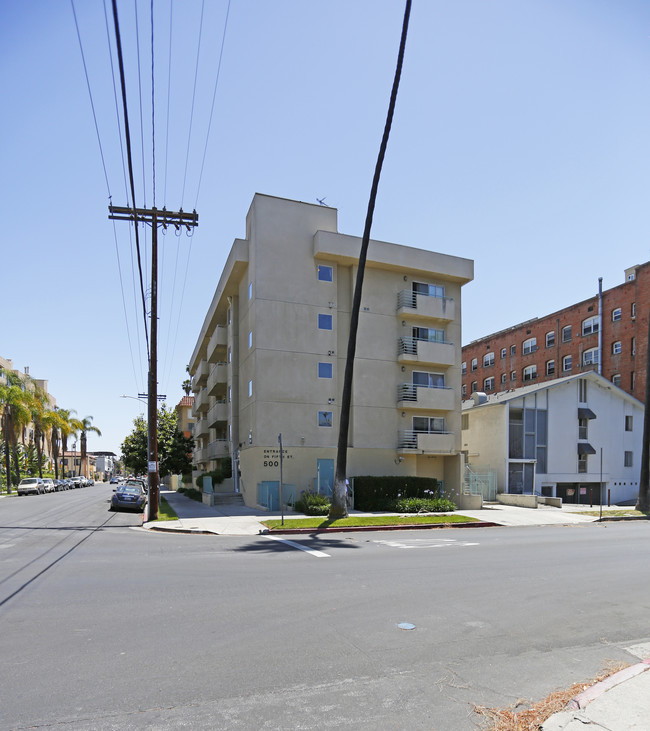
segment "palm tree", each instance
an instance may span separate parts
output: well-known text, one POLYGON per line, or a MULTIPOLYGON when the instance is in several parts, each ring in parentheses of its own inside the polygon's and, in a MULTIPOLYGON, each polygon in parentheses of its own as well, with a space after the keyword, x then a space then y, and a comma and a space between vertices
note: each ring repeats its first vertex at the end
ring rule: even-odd
POLYGON ((16 371, 5 371, 6 382, 0 385, 0 404, 3 414, 3 427, 5 446, 5 456, 7 472, 7 487, 9 493, 11 485, 10 453, 13 458, 15 477, 20 483, 21 475, 20 462, 18 452, 18 436, 30 421, 31 415, 29 407, 29 400, 23 379, 16 371))
POLYGON ((68 450, 68 445, 67 441, 70 436, 78 434, 82 425, 80 421, 71 415, 77 412, 73 409, 63 409, 59 408, 57 412, 59 419, 59 423, 58 427, 61 435, 62 461, 62 467, 63 477, 65 477, 65 455, 68 450))
POLYGON ((191 389, 191 380, 187 379, 182 382, 182 389, 185 393, 185 394, 189 396, 191 389))
POLYGON ((101 431, 92 424, 93 416, 88 416, 80 421, 81 425, 80 430, 81 468, 82 474, 88 478, 87 469, 87 436, 88 432, 93 432, 100 436, 101 436, 101 431))

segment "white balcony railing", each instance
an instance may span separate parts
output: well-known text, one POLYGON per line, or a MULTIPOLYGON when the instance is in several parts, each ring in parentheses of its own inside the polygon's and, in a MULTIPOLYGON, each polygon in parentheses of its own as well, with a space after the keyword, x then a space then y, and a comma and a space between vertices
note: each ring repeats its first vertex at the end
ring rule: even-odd
POLYGON ((223 439, 219 439, 213 441, 208 444, 208 459, 212 460, 227 456, 229 455, 229 444, 227 440, 223 439))
POLYGON ((455 319, 455 303, 453 298, 428 295, 421 293, 416 293, 411 290, 403 290, 398 293, 397 306, 398 313, 407 314, 412 317, 430 318, 450 321, 455 319))
POLYGON ((411 383, 398 384, 397 399, 398 403, 405 407, 410 407, 422 409, 448 411, 454 409, 456 405, 455 400, 456 394, 453 388, 447 387, 417 386, 411 383))
POLYGON ((398 340, 398 360, 402 361, 428 363, 434 364, 451 366, 455 365, 456 359, 456 349, 453 343, 442 341, 421 340, 413 337, 400 337, 398 340))
POLYGON ((439 453, 444 453, 448 454, 453 453, 455 446, 455 436, 453 432, 444 431, 438 432, 419 432, 412 430, 400 430, 398 433, 398 450, 415 451, 434 454, 439 453))

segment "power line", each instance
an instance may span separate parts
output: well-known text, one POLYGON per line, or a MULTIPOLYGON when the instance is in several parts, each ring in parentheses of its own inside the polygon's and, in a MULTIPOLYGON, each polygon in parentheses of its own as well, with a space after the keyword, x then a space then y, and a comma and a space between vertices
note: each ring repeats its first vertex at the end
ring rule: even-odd
POLYGON ((211 108, 206 138, 197 189, 195 208, 198 203, 198 199, 207 152, 208 144, 212 121, 219 78, 225 41, 229 15, 230 7, 230 0, 228 0, 228 4, 227 8, 222 37, 217 70, 214 88, 211 108))
POLYGON ((190 123, 189 127, 187 148, 182 192, 181 199, 181 203, 184 199, 188 165, 192 130, 196 91, 201 43, 204 10, 205 0, 203 0, 202 3, 199 33, 195 71, 193 93, 190 117, 190 123))
MULTIPOLYGON (((120 73, 125 129, 125 136, 127 148, 127 158, 131 191, 132 205, 134 210, 136 210, 133 170, 127 104, 126 89, 123 58, 122 52, 118 17, 116 0, 112 0, 113 13, 120 73)), ((144 330, 146 338, 148 359, 150 358, 149 339, 146 318, 146 307, 140 251, 138 229, 137 221, 134 221, 138 265, 140 277, 140 284, 143 308, 144 330)))

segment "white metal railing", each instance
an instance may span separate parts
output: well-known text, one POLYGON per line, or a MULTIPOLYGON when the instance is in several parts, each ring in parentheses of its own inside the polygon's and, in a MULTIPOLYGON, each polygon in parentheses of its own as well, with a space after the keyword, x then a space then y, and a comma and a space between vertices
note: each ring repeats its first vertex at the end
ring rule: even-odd
POLYGON ((416 402, 418 401, 417 390, 421 388, 426 389, 447 390, 451 390, 451 387, 441 386, 433 386, 417 385, 410 383, 403 383, 398 385, 398 401, 409 401, 416 402))
POLYGON ((452 302, 454 298, 451 298, 439 295, 429 294, 423 292, 417 293, 411 290, 401 290, 398 294, 398 304, 397 302, 398 309, 404 307, 413 309, 417 309, 417 296, 430 297, 435 297, 436 299, 445 300, 448 302, 452 302))
POLYGON ((418 435, 448 435, 452 433, 446 430, 425 432, 410 430, 399 430, 398 435, 398 449, 418 449, 418 435))
POLYGON ((446 340, 431 340, 427 339, 403 336, 403 337, 398 338, 398 355, 406 354, 417 355, 417 342, 427 343, 434 345, 451 345, 453 344, 446 340))

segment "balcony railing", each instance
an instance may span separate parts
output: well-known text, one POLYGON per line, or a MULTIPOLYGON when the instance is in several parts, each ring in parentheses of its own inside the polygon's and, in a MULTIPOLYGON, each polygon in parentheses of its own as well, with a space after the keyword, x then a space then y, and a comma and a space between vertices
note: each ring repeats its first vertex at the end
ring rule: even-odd
POLYGON ((200 389, 196 394, 194 400, 193 407, 193 411, 194 415, 198 415, 202 413, 207 411, 209 407, 209 398, 208 393, 206 389, 200 389))
POLYGON ((411 406, 417 408, 433 410, 452 410, 455 406, 455 393, 454 389, 449 387, 417 386, 411 383, 398 384, 397 393, 397 402, 407 406, 411 406))
POLYGON ((456 350, 454 344, 446 341, 438 341, 422 340, 412 337, 400 337, 398 340, 398 360, 402 360, 412 362, 420 362, 451 366, 455 365, 456 361, 456 350))
POLYGON ((455 320, 455 304, 453 298, 430 295, 422 293, 416 293, 411 290, 403 290, 398 293, 397 306, 397 310, 408 310, 408 314, 412 317, 421 317, 448 320, 455 320))
POLYGON ((440 453, 449 454, 453 453, 455 445, 455 434, 449 431, 431 432, 419 432, 412 430, 399 430, 398 435, 398 450, 413 450, 426 453, 440 453))
POLYGON ((228 367, 226 362, 219 362, 212 366, 207 381, 207 390, 210 395, 214 395, 218 390, 225 391, 225 385, 227 384, 228 372, 228 367))
POLYGON ((208 423, 211 428, 213 428, 215 424, 221 421, 228 421, 229 411, 228 405, 225 399, 218 401, 209 409, 207 417, 208 423))
POLYGON ((208 365, 207 361, 200 361, 192 380, 192 388, 196 393, 200 388, 206 384, 208 373, 208 365))

